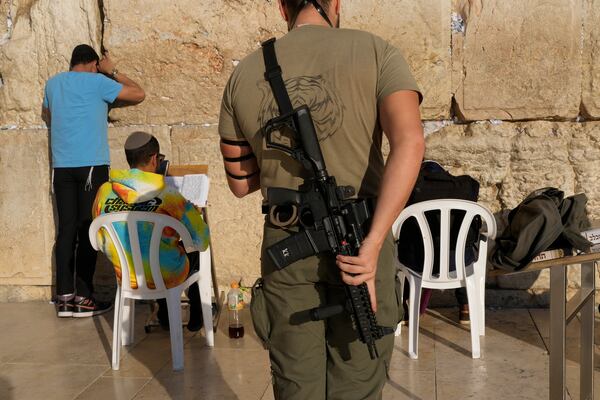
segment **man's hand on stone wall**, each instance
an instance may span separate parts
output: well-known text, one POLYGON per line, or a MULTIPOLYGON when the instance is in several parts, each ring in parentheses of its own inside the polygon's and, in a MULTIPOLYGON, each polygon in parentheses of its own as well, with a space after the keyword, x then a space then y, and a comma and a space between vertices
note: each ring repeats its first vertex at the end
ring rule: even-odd
POLYGON ((111 76, 113 72, 115 69, 115 65, 113 61, 112 61, 109 56, 107 51, 103 55, 102 59, 98 62, 98 71, 106 75, 111 76))

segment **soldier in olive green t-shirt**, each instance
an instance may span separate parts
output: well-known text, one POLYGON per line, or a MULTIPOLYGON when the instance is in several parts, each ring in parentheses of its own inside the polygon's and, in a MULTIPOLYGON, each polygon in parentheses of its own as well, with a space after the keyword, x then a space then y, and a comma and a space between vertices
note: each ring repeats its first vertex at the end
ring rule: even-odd
MULTIPOLYGON (((281 270, 275 267, 264 251, 268 247, 293 233, 299 228, 281 229, 265 222, 261 264, 263 286, 253 294, 251 309, 256 332, 269 349, 276 399, 380 399, 393 347, 393 336, 389 335, 376 342, 380 358, 371 360, 366 346, 358 340, 348 315, 344 314, 322 321, 298 322, 295 318, 300 311, 344 300, 343 283, 356 285, 366 281, 379 325, 395 327, 401 314, 395 291, 395 269, 390 227, 404 206, 417 176, 424 149, 424 143, 419 111, 421 94, 401 53, 381 38, 362 31, 331 28, 339 24, 340 0, 280 0, 280 9, 291 31, 275 43, 276 53, 293 106, 309 105, 329 175, 336 176, 338 185, 351 185, 360 198, 379 198, 371 228, 356 257, 335 256, 324 253, 298 261, 281 270), (390 141, 390 154, 386 162, 381 154, 382 131, 390 141)), ((242 60, 232 74, 224 91, 219 126, 221 145, 229 187, 238 198, 260 189, 265 200, 268 187, 283 187, 297 190, 307 173, 300 163, 281 151, 266 148, 262 129, 267 121, 280 114, 269 84, 264 78, 265 66, 260 48, 242 60)))

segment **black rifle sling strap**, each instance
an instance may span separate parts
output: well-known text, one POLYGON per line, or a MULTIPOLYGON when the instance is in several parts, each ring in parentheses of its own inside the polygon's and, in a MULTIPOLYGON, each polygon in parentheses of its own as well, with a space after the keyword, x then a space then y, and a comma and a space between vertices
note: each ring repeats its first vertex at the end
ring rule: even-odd
MULTIPOLYGON (((325 250, 329 248, 329 246, 326 235, 322 232, 311 230, 309 231, 305 230, 289 238, 272 246, 269 251, 275 260, 275 263, 279 269, 283 268, 291 263, 290 258, 295 261, 325 250), (275 255, 282 253, 283 249, 290 252, 285 260, 275 255)), ((272 38, 262 43, 262 48, 265 67, 264 78, 269 82, 275 99, 279 109, 280 115, 285 115, 293 113, 293 107, 282 77, 282 70, 277 60, 274 46, 276 39, 272 38)), ((263 212, 268 213, 268 210, 263 209, 263 212)))
POLYGON ((281 115, 285 115, 291 113, 293 109, 291 102, 282 77, 282 70, 278 63, 274 46, 276 39, 272 38, 262 43, 262 48, 265 67, 264 77, 269 83, 278 106, 281 115))

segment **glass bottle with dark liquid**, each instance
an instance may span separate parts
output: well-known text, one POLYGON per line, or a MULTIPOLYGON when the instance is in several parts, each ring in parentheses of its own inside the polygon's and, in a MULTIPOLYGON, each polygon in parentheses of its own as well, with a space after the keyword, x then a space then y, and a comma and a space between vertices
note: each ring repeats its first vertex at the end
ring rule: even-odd
POLYGON ((234 339, 238 338, 242 338, 244 335, 244 329, 243 325, 238 326, 234 326, 230 325, 229 328, 229 337, 234 339))
POLYGON ((241 294, 239 288, 238 282, 232 282, 230 290, 227 297, 229 326, 229 337, 233 339, 242 338, 244 335, 244 329, 241 317, 241 313, 243 306, 243 302, 240 301, 241 294))

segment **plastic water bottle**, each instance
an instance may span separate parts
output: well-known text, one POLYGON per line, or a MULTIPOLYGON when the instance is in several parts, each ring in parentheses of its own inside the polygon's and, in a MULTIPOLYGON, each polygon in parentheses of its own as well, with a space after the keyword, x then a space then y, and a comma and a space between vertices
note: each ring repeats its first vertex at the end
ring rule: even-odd
POLYGON ((241 317, 241 311, 243 308, 243 302, 240 301, 241 293, 238 282, 231 282, 231 288, 228 293, 227 297, 229 325, 229 337, 235 339, 244 337, 244 329, 241 317))

